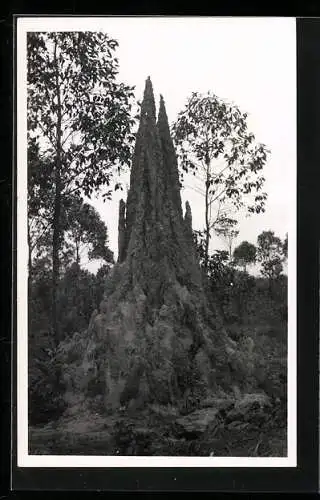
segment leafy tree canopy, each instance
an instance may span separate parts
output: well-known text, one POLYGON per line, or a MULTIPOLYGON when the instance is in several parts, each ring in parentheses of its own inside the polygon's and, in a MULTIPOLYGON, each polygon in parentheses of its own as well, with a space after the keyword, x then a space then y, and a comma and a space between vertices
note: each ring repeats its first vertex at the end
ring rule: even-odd
POLYGON ((227 103, 211 92, 204 94, 193 92, 177 119, 172 128, 172 133, 176 147, 181 171, 181 180, 184 181, 184 173, 191 173, 201 182, 200 187, 191 187, 204 197, 205 209, 205 268, 208 268, 209 252, 209 244, 212 230, 216 230, 227 238, 230 257, 232 252, 232 241, 238 234, 226 222, 232 212, 237 211, 242 208, 246 210, 248 214, 264 212, 267 194, 262 191, 265 179, 261 172, 266 163, 268 151, 264 144, 257 143, 254 134, 249 131, 247 121, 247 114, 242 112, 236 105, 227 103))
POLYGON ((99 213, 89 203, 83 203, 82 198, 74 197, 66 209, 65 214, 66 239, 70 241, 74 245, 75 253, 75 261, 80 264, 81 251, 87 250, 89 259, 102 259, 108 262, 113 262, 113 252, 107 247, 108 240, 107 227, 100 217, 99 213))
POLYGON ((245 205, 250 213, 256 213, 263 212, 267 195, 261 191, 265 180, 261 172, 267 160, 268 151, 265 145, 256 142, 254 134, 248 131, 247 114, 242 112, 237 106, 228 104, 211 92, 204 94, 193 92, 184 109, 179 113, 177 121, 173 124, 173 135, 177 148, 182 171, 197 174, 204 174, 204 180, 209 188, 210 204, 218 200, 223 203, 230 200, 237 209, 245 205))
MULTIPOLYGON (((49 32, 45 33, 28 33, 28 122, 29 140, 33 140, 40 144, 42 153, 54 157, 58 150, 61 160, 62 194, 80 190, 89 197, 95 189, 110 185, 113 166, 119 168, 130 163, 132 149, 131 145, 134 139, 131 129, 134 122, 131 113, 133 102, 133 88, 117 82, 118 60, 113 55, 118 43, 104 33, 82 32, 49 32)), ((39 180, 49 182, 50 176, 45 178, 43 174, 39 180)), ((109 189, 103 194, 109 197, 111 193, 109 189)))
POLYGON ((264 231, 258 236, 257 259, 261 264, 261 274, 266 277, 270 279, 274 279, 280 276, 283 270, 283 245, 281 239, 275 235, 274 231, 264 231))
POLYGON ((239 236, 239 230, 237 229, 238 221, 229 217, 222 217, 218 224, 214 229, 217 235, 222 238, 225 242, 227 246, 228 250, 229 257, 230 261, 232 257, 232 251, 234 240, 239 236))
POLYGON ((242 266, 244 271, 246 271, 247 266, 254 263, 256 260, 256 255, 257 251, 255 245, 252 244, 247 241, 243 241, 240 245, 236 247, 233 253, 234 262, 238 265, 242 266))

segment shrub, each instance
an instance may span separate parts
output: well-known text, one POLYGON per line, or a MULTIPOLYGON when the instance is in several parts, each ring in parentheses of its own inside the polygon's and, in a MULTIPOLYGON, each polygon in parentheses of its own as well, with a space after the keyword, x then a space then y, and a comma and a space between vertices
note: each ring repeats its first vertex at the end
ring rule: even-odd
POLYGON ((38 352, 38 357, 34 358, 33 362, 29 369, 29 420, 30 424, 42 424, 56 420, 62 415, 66 408, 66 404, 63 398, 65 387, 61 375, 61 367, 57 364, 53 353, 48 350, 43 350, 41 358, 38 352))

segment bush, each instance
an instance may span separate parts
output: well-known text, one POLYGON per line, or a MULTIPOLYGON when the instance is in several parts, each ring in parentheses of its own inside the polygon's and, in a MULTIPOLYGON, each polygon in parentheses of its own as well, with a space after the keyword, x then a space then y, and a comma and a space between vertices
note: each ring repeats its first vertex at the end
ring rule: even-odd
POLYGON ((40 355, 40 351, 33 361, 29 368, 29 422, 31 425, 42 424, 59 419, 67 407, 63 397, 65 389, 61 374, 60 367, 56 362, 54 355, 48 350, 42 350, 40 355))

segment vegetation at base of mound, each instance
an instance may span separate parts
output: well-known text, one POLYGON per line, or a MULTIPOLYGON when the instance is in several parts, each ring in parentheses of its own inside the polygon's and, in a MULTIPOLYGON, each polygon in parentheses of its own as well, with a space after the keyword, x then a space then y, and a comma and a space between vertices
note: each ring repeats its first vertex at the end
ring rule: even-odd
POLYGON ((87 409, 72 416, 65 416, 55 423, 44 426, 32 426, 29 431, 29 453, 34 454, 114 455, 137 456, 147 455, 152 456, 263 456, 279 457, 286 455, 286 421, 281 406, 259 404, 263 398, 252 398, 249 405, 245 395, 237 401, 230 402, 224 407, 220 400, 221 409, 217 411, 218 402, 211 401, 212 406, 198 411, 195 419, 194 412, 182 417, 176 407, 161 405, 151 405, 136 413, 123 410, 109 416, 91 412, 87 409), (214 409, 215 418, 205 417, 214 409), (196 420, 197 424, 193 430, 191 422, 196 420))

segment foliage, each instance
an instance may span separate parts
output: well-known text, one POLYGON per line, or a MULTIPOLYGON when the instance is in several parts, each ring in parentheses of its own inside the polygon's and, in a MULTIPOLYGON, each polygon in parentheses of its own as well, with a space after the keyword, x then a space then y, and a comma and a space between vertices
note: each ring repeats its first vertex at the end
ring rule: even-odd
POLYGON ((238 224, 236 220, 226 217, 223 217, 219 222, 219 226, 218 224, 214 229, 217 235, 223 238, 227 245, 229 256, 230 261, 232 257, 232 250, 234 241, 239 234, 239 230, 236 228, 238 224))
POLYGON ((83 249, 87 249, 89 259, 100 258, 108 262, 113 262, 113 254, 107 245, 108 238, 106 225, 101 219, 99 213, 90 204, 82 202, 81 198, 73 197, 70 202, 64 214, 66 221, 66 238, 70 240, 74 245, 75 249, 75 253, 74 257, 76 262, 80 265, 80 257, 83 249))
MULTIPOLYGON (((214 197, 224 201, 229 197, 238 208, 244 204, 241 200, 242 195, 260 191, 265 179, 259 175, 267 159, 267 151, 264 145, 255 143, 255 136, 248 131, 247 121, 247 114, 241 112, 237 106, 228 104, 210 92, 205 95, 193 92, 187 103, 184 110, 179 113, 177 122, 173 125, 173 135, 177 148, 182 168, 185 172, 198 170, 212 163, 212 167, 215 160, 222 160, 224 164, 220 170, 214 169, 209 171, 209 183, 212 187, 211 192, 214 197)), ((249 212, 257 212, 264 211, 265 192, 254 199, 254 203, 248 207, 249 212)))
POLYGON ((239 265, 243 267, 243 271, 246 272, 246 269, 248 265, 253 264, 256 260, 256 246, 246 241, 244 241, 237 247, 236 247, 233 253, 233 257, 235 264, 239 265))
POLYGON ((50 349, 38 348, 36 355, 33 356, 31 365, 29 368, 29 378, 28 382, 29 398, 29 422, 32 424, 43 424, 57 420, 61 417, 66 408, 66 403, 63 397, 65 388, 60 375, 60 367, 57 365, 53 350, 50 349))
POLYGON ((97 307, 95 293, 95 276, 86 270, 80 268, 77 263, 73 263, 66 271, 59 284, 60 326, 62 334, 62 338, 70 336, 75 332, 85 330, 88 324, 93 310, 97 307))
POLYGON ((246 208, 248 213, 264 213, 267 194, 261 191, 265 180, 261 172, 267 160, 268 152, 265 145, 257 143, 253 133, 249 132, 247 122, 247 114, 242 112, 236 105, 228 104, 211 92, 204 94, 193 92, 184 109, 179 113, 178 118, 172 127, 172 131, 180 163, 182 181, 184 172, 191 173, 198 178, 203 186, 199 191, 205 197, 205 234, 206 238, 205 263, 206 268, 209 254, 209 240, 212 229, 220 224, 232 209, 246 208))
MULTIPOLYGON (((107 263, 113 263, 113 253, 108 246, 108 236, 107 227, 96 210, 89 204, 82 201, 81 197, 74 195, 70 195, 69 197, 62 200, 62 210, 60 227, 61 231, 60 264, 60 272, 65 272, 66 268, 75 261, 80 264, 84 251, 88 260, 95 259, 101 259, 107 263)), ((44 262, 44 258, 52 270, 52 258, 51 254, 52 246, 52 228, 45 224, 42 215, 28 218, 30 228, 29 241, 29 259, 30 275, 34 273, 37 261, 44 262), (41 224, 44 226, 45 230, 41 233, 41 224)))
MULTIPOLYGON (((130 131, 133 121, 130 114, 132 105, 133 88, 117 82, 118 60, 113 55, 118 43, 106 34, 89 32, 50 32, 46 33, 28 33, 28 122, 29 140, 41 141, 41 149, 54 157, 60 148, 61 162, 62 192, 71 192, 80 189, 88 196, 99 186, 109 186, 112 172, 110 168, 115 165, 119 167, 130 163, 131 147, 134 138, 130 131)), ((57 167, 52 163, 52 169, 57 167)))
MULTIPOLYGON (((33 268, 32 278, 29 283, 29 393, 30 421, 36 424, 51 421, 59 417, 66 407, 63 397, 65 387, 62 381, 60 372, 63 368, 57 357, 57 351, 53 342, 51 318, 51 264, 46 257, 35 261, 33 268)), ((58 289, 60 307, 59 324, 62 339, 68 343, 77 332, 81 332, 86 329, 93 311, 98 308, 102 298, 105 279, 111 267, 107 264, 102 265, 96 275, 80 268, 76 262, 68 267, 60 278, 58 289)))
MULTIPOLYGON (((255 288, 255 278, 244 271, 237 270, 234 266, 234 262, 230 261, 229 252, 224 250, 216 250, 209 256, 206 273, 208 281, 208 298, 219 310, 226 324, 241 324, 245 315, 248 313, 248 305, 255 288)), ((199 231, 194 231, 194 239, 200 264, 204 270, 204 261, 205 245, 203 232, 199 231)))
MULTIPOLYGON (((61 264, 61 250, 63 246, 63 220, 64 205, 72 194, 83 194, 90 197, 94 191, 104 188, 103 197, 111 197, 110 184, 114 170, 129 164, 134 137, 130 130, 134 121, 131 116, 133 89, 116 81, 118 61, 113 55, 118 43, 105 33, 82 32, 49 32, 47 33, 28 33, 27 41, 28 63, 27 81, 28 85, 28 141, 31 151, 35 153, 38 159, 43 157, 44 161, 38 162, 38 167, 45 165, 51 181, 49 185, 44 176, 36 176, 31 179, 39 185, 32 185, 31 194, 50 189, 52 194, 43 197, 43 201, 52 201, 45 206, 46 216, 46 229, 53 232, 50 247, 52 255, 52 324, 56 346, 60 341, 58 295, 59 272, 61 264)), ((31 255, 29 251, 29 266, 31 269, 31 255)))
MULTIPOLYGON (((270 280, 264 277, 256 278, 245 271, 234 268, 237 258, 230 262, 228 252, 223 250, 215 250, 209 257, 206 275, 208 280, 207 291, 209 302, 219 309, 226 326, 230 329, 231 336, 237 339, 242 335, 242 325, 248 324, 254 328, 258 325, 266 325, 267 331, 270 335, 276 335, 283 341, 286 335, 286 330, 283 325, 287 320, 287 278, 284 274, 271 279, 272 295, 270 295, 270 280)), ((200 264, 204 270, 204 261, 205 245, 203 232, 194 230, 193 235, 200 264)))
POLYGON ((51 188, 53 180, 52 177, 52 162, 48 155, 40 155, 40 147, 36 140, 29 137, 28 146, 28 228, 29 273, 32 274, 32 265, 34 253, 37 259, 47 253, 52 241, 52 235, 49 230, 52 225, 52 209, 54 194, 51 188))
MULTIPOLYGON (((105 280, 110 268, 108 264, 101 266, 96 275, 80 267, 76 262, 68 266, 60 278, 58 287, 60 310, 59 322, 63 338, 67 337, 86 328, 89 322, 92 312, 99 307, 103 295, 105 280)), ((30 342, 34 338, 41 336, 43 332, 50 332, 51 328, 50 318, 51 302, 51 285, 50 281, 51 269, 46 260, 43 259, 36 262, 30 287, 29 296, 29 322, 30 342)))
POLYGON ((261 265, 261 273, 262 275, 271 279, 277 278, 282 273, 283 269, 283 244, 280 238, 276 236, 273 231, 263 231, 258 237, 257 258, 261 265))
POLYGON ((210 256, 209 265, 209 276, 212 283, 216 283, 222 280, 225 281, 232 271, 227 265, 226 265, 229 259, 228 252, 223 250, 217 250, 210 256))
POLYGON ((287 232, 284 240, 282 244, 282 246, 283 260, 286 261, 288 257, 288 234, 287 232))
MULTIPOLYGON (((210 257, 208 261, 207 271, 209 276, 213 277, 217 277, 222 274, 229 259, 229 255, 227 251, 223 250, 216 250, 210 257)), ((200 265, 204 270, 205 266, 204 264, 206 248, 205 235, 205 231, 193 230, 193 237, 200 265)))

